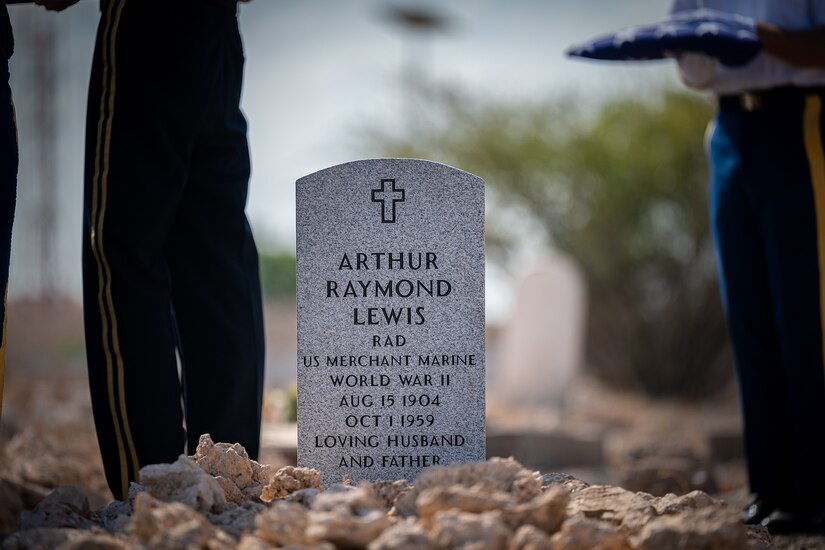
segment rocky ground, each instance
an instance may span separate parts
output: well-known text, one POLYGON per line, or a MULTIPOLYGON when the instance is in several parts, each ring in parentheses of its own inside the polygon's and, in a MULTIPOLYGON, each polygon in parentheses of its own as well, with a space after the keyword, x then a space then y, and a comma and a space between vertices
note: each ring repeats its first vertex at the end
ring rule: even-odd
POLYGON ((321 487, 317 471, 287 466, 279 468, 250 460, 241 445, 213 442, 205 435, 192 456, 181 456, 176 463, 144 467, 126 502, 112 501, 103 481, 94 436, 64 427, 60 430, 26 429, 11 436, 0 449, 0 549, 38 548, 85 549, 155 548, 258 549, 282 547, 316 549, 352 548, 385 549, 583 549, 620 550, 643 549, 825 549, 823 537, 785 537, 772 540, 763 528, 747 528, 738 520, 743 491, 728 493, 733 502, 695 490, 682 495, 668 494, 659 497, 610 485, 593 484, 566 474, 544 474, 525 468, 512 459, 495 458, 483 463, 429 468, 411 485, 404 481, 321 487))
MULTIPOLYGON (((564 474, 546 474, 530 471, 511 459, 493 458, 488 462, 429 468, 411 486, 405 480, 321 487, 318 471, 287 466, 276 471, 249 459, 242 446, 214 442, 204 435, 193 457, 181 456, 176 463, 144 467, 126 502, 114 501, 95 508, 84 488, 64 484, 50 491, 28 478, 26 465, 4 473, 0 486, 0 528, 5 535, 2 549, 51 548, 157 548, 259 549, 284 547, 313 549, 366 548, 371 550, 464 548, 481 550, 576 549, 624 550, 637 549, 764 549, 773 547, 765 530, 742 525, 734 508, 702 492, 656 497, 611 486, 592 485, 564 474)), ((26 443, 6 446, 4 463, 26 443)), ((74 464, 71 475, 80 473, 81 465, 74 464)))
MULTIPOLYGON (((526 426, 555 433, 561 429, 602 442, 588 466, 559 468, 568 474, 541 473, 508 459, 493 459, 485 463, 427 470, 412 487, 403 481, 320 488, 317 473, 288 466, 289 459, 272 452, 263 453, 259 463, 249 460, 241 447, 204 438, 199 447, 173 464, 144 467, 126 502, 114 502, 104 480, 91 415, 85 370, 77 343, 78 318, 70 316, 53 335, 42 332, 57 315, 53 311, 27 319, 17 311, 17 334, 10 334, 9 367, 0 433, 0 549, 33 548, 90 549, 147 548, 296 548, 443 549, 683 549, 825 549, 825 537, 770 537, 760 528, 747 529, 738 520, 739 509, 747 502, 735 399, 725 398, 722 403, 661 403, 582 386, 570 392, 568 408, 562 415, 491 402, 487 417, 491 428, 519 431, 526 426)), ((565 444, 562 438, 552 440, 553 450, 565 444)))

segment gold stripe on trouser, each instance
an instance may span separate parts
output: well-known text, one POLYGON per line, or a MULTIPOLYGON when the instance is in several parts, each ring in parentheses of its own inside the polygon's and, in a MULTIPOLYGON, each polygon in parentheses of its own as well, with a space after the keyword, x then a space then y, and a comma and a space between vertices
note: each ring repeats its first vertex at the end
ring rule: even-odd
POLYGON ((823 328, 823 359, 825 363, 825 157, 823 150, 820 121, 821 117, 822 105, 820 97, 816 95, 806 96, 806 102, 804 114, 804 140, 811 173, 817 229, 817 246, 819 273, 820 307, 820 323, 823 328))
POLYGON ((703 147, 709 158, 710 145, 716 126, 716 119, 711 119, 708 123, 705 130, 703 138, 703 147))
POLYGON ((92 196, 91 247, 96 263, 99 283, 98 300, 101 315, 102 339, 106 361, 108 399, 118 448, 123 496, 128 493, 129 479, 127 457, 127 449, 131 460, 133 477, 138 478, 138 463, 128 421, 125 399, 124 372, 117 331, 117 324, 111 290, 111 272, 103 246, 103 234, 106 206, 112 125, 116 85, 116 36, 125 0, 109 2, 101 45, 103 78, 97 134, 92 196), (115 368, 117 371, 117 389, 114 380, 115 368), (114 351, 110 346, 110 337, 113 344, 114 351))

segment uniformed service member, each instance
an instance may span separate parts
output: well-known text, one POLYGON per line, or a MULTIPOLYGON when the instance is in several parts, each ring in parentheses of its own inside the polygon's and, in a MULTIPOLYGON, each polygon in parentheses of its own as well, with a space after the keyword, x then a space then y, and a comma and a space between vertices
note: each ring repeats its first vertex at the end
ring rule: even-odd
POLYGON ((686 53, 679 61, 683 80, 690 86, 712 90, 718 98, 719 109, 709 138, 711 219, 717 254, 720 284, 735 353, 744 422, 745 445, 750 487, 756 498, 743 512, 746 524, 765 523, 772 532, 822 531, 825 525, 825 377, 823 358, 825 306, 825 156, 823 152, 823 103, 825 99, 825 0, 677 0, 673 10, 708 8, 752 17, 765 50, 750 64, 733 70, 701 56, 686 53))
MULTIPOLYGON (((108 483, 115 497, 123 500, 142 465, 173 462, 186 448, 193 453, 200 435, 209 432, 216 441, 240 442, 254 459, 258 455, 262 400, 264 348, 261 297, 256 246, 245 214, 250 168, 246 121, 239 107, 244 60, 235 0, 102 0, 88 99, 85 170, 83 261, 85 334, 93 412, 108 483), (183 366, 179 379, 176 350, 183 366)), ((78 0, 36 0, 48 8, 61 9, 78 0)))

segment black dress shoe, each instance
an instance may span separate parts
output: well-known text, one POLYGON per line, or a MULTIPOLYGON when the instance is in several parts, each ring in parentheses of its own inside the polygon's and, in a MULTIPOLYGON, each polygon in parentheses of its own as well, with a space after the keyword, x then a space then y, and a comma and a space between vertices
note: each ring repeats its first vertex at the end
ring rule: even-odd
POLYGON ((790 511, 783 509, 777 509, 762 521, 762 525, 766 527, 770 534, 825 534, 825 505, 821 505, 814 507, 806 507, 805 509, 790 511))
POLYGON ((766 496, 756 494, 755 498, 751 504, 743 509, 742 517, 745 525, 759 525, 777 509, 777 504, 775 500, 766 496))

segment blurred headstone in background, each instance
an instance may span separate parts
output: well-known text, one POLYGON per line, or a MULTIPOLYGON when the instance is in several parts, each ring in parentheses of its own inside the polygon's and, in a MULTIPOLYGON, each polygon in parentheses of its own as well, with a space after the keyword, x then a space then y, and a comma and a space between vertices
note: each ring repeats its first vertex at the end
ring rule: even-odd
POLYGON ((584 279, 578 266, 571 257, 558 253, 543 260, 526 274, 517 285, 515 309, 504 330, 495 382, 489 389, 497 400, 515 405, 530 405, 563 409, 565 394, 583 364, 586 308, 586 291, 584 279))

